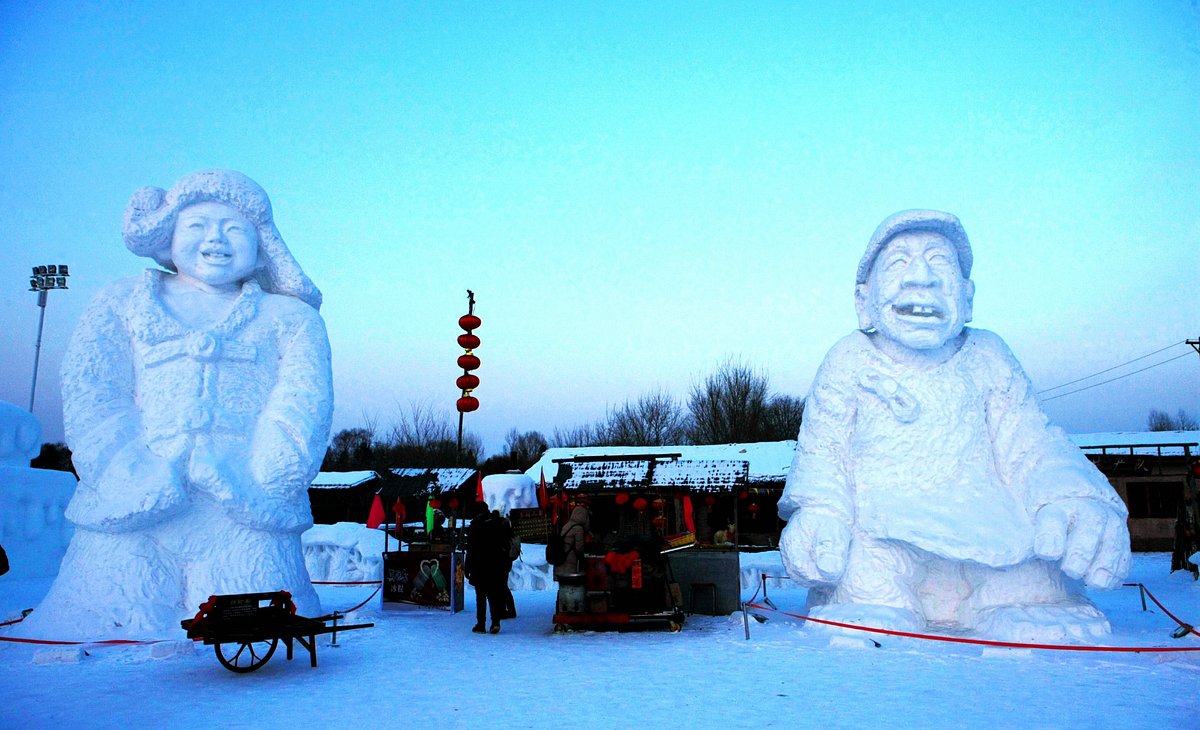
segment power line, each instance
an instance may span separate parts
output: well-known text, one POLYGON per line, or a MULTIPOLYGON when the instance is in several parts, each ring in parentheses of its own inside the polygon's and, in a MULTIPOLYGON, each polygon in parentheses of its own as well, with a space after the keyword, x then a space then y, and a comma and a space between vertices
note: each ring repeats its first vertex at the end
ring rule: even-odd
POLYGON ((1116 381, 1179 359, 1190 356, 1192 353, 1188 352, 1126 374, 1070 391, 1042 399, 1043 402, 1052 400, 1076 393, 1116 381))
MULTIPOLYGON (((1037 392, 1037 395, 1078 383, 1117 369, 1160 353, 1182 344, 1186 344, 1184 341, 1180 341, 1150 353, 1138 357, 1123 363, 1116 365, 1086 376, 1055 386, 1037 392)), ((1047 398, 1045 400, 1049 400, 1052 398, 1047 398)), ((1108 383, 1112 381, 1104 381, 1108 383)), ((1071 391, 1075 393, 1079 391, 1071 391)), ((1140 370, 1135 372, 1142 372, 1140 370)), ((1163 362, 1169 362, 1169 360, 1163 362)))

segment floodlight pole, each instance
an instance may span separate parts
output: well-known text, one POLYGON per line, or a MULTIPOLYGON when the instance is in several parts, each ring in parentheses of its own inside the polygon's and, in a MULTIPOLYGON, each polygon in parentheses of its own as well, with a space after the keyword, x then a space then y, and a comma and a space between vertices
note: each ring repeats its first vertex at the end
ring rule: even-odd
POLYGON ((28 410, 32 413, 33 411, 40 358, 40 352, 44 323, 45 311, 49 293, 45 290, 38 290, 38 295, 37 306, 40 308, 37 335, 35 343, 35 353, 32 379, 28 410))
POLYGON ((68 289, 66 281, 69 276, 67 265, 46 265, 32 267, 32 274, 30 278, 30 290, 38 293, 37 305, 40 309, 37 335, 35 343, 35 353, 29 403, 29 410, 32 414, 35 400, 37 379, 40 361, 40 351, 44 326, 44 318, 50 289, 68 289))

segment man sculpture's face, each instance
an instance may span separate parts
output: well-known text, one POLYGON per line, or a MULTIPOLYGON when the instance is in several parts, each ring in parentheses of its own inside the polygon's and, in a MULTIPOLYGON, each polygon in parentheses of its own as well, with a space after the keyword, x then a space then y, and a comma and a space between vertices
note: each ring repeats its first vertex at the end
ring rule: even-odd
POLYGON ((966 322, 970 321, 974 288, 973 282, 963 278, 957 253, 953 244, 942 235, 931 231, 905 231, 893 237, 876 257, 867 282, 856 288, 856 302, 862 329, 873 328, 891 344, 908 350, 923 351, 935 350, 945 345, 960 334, 966 322))
POLYGON ((180 211, 175 227, 171 248, 172 260, 180 274, 207 289, 222 290, 235 287, 253 275, 257 264, 258 250, 258 238, 256 228, 235 209, 220 202, 208 201, 191 205, 180 211))

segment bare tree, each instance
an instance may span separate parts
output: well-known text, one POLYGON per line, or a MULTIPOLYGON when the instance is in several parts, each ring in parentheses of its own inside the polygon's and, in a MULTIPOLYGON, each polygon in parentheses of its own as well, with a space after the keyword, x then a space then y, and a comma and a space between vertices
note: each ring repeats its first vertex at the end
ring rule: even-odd
POLYGON ((686 442, 688 431, 688 419, 679 402, 660 389, 642 395, 635 401, 627 401, 621 406, 610 410, 603 429, 603 439, 608 445, 631 446, 653 446, 681 444, 686 442))
POLYGON ((802 422, 805 403, 804 399, 786 395, 776 395, 769 401, 766 414, 766 422, 763 435, 763 441, 779 441, 793 439, 797 437, 802 422))
POLYGON ((548 441, 548 445, 552 448, 561 447, 580 447, 600 445, 602 440, 601 433, 604 423, 598 425, 586 424, 568 428, 556 427, 548 441))
POLYGON ((1191 431, 1200 430, 1200 425, 1194 417, 1187 413, 1184 409, 1180 409, 1175 417, 1163 411, 1152 408, 1148 415, 1148 431, 1191 431))
POLYGON ((507 433, 504 447, 506 456, 513 468, 524 470, 533 465, 548 447, 547 439, 538 431, 519 432, 515 427, 507 433))
POLYGON ((702 383, 693 386, 688 405, 691 416, 691 441, 696 444, 713 444, 761 441, 765 435, 769 395, 769 385, 767 377, 731 357, 702 383))

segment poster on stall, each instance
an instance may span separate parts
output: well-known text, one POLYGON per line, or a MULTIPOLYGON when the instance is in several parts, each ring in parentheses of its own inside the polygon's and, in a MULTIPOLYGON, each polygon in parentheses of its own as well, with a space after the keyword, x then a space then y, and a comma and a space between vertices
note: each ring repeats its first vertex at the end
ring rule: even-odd
POLYGON ((464 575, 463 570, 463 552, 406 551, 384 552, 383 606, 402 604, 446 608, 454 612, 463 610, 464 575))

